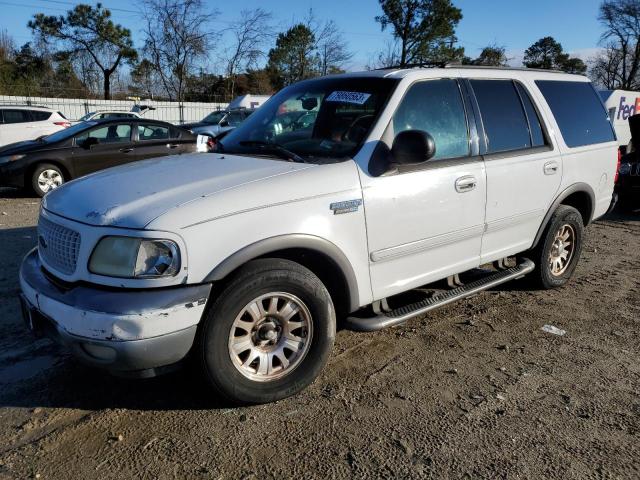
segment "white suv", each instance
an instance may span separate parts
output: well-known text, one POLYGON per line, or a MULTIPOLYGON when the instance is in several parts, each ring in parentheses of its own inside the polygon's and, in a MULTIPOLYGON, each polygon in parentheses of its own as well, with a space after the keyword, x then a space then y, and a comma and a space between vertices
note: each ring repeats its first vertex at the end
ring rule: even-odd
POLYGON ((44 197, 38 227, 38 248, 26 255, 20 275, 25 320, 35 332, 48 332, 85 361, 122 375, 151 376, 174 367, 191 354, 201 365, 208 383, 223 396, 238 402, 257 403, 279 399, 299 391, 315 379, 329 358, 338 321, 355 330, 373 330, 396 324, 450 302, 525 275, 541 288, 557 288, 569 281, 581 254, 584 226, 606 213, 611 204, 617 160, 615 134, 599 97, 586 77, 544 71, 473 68, 445 68, 374 71, 308 80, 285 88, 221 141, 216 154, 176 156, 118 167, 70 183, 44 197), (312 116, 309 122, 289 122, 293 113, 312 116), (408 297, 399 294, 428 285, 408 297))
POLYGON ((0 146, 27 140, 33 140, 39 137, 54 133, 70 126, 70 123, 62 113, 45 107, 25 106, 0 105, 0 146))

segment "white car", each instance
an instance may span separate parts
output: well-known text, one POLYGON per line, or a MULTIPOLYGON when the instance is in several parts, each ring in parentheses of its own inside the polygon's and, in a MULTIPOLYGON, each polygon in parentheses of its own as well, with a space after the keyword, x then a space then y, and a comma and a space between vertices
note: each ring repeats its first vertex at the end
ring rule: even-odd
POLYGON ((28 140, 34 140, 39 137, 49 135, 70 126, 71 124, 62 113, 45 107, 25 106, 0 105, 0 146, 28 140))
POLYGON ((87 121, 108 119, 125 118, 141 118, 140 114, 136 112, 130 111, 101 110, 88 113, 76 121, 75 123, 83 122, 87 121))
POLYGON ((270 402, 299 392, 317 377, 331 354, 337 321, 354 330, 374 330, 397 324, 451 302, 526 275, 541 288, 557 288, 570 280, 581 253, 584 227, 610 209, 617 165, 617 142, 603 104, 586 77, 545 71, 459 67, 374 71, 307 80, 285 88, 218 143, 218 153, 166 157, 110 169, 65 185, 44 196, 38 226, 38 246, 24 258, 20 273, 24 316, 30 328, 58 339, 83 360, 121 375, 151 376, 176 367, 190 354, 202 367, 205 379, 220 395, 241 403, 270 402), (280 116, 315 111, 311 124, 282 122, 280 116))

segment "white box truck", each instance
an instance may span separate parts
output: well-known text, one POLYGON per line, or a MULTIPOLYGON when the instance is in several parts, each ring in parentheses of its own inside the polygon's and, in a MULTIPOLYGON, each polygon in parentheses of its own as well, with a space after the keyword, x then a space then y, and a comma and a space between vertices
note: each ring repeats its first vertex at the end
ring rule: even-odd
POLYGON ((620 90, 603 90, 599 92, 608 112, 615 131, 620 146, 623 147, 623 154, 631 138, 631 135, 628 120, 630 116, 640 113, 640 92, 620 90))

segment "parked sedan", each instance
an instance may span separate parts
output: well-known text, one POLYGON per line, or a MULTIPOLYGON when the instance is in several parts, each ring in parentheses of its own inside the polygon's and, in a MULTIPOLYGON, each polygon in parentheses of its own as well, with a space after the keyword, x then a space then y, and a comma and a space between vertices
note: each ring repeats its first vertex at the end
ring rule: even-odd
POLYGON ((40 139, 12 144, 0 149, 0 186, 10 186, 31 189, 40 197, 67 181, 96 171, 138 160, 161 156, 199 151, 198 135, 164 122, 131 118, 84 122, 40 139))

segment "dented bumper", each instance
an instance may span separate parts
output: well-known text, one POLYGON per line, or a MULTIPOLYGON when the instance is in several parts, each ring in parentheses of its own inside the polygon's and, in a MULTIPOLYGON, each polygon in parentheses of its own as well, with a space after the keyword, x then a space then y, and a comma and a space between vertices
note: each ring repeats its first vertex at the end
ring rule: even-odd
POLYGON ((23 314, 28 325, 36 335, 46 335, 67 347, 84 362, 107 369, 115 374, 131 376, 152 376, 183 359, 191 347, 211 289, 211 284, 140 290, 108 289, 81 284, 68 287, 59 285, 50 279, 42 269, 35 249, 24 258, 20 271, 20 282, 22 293, 23 314))

